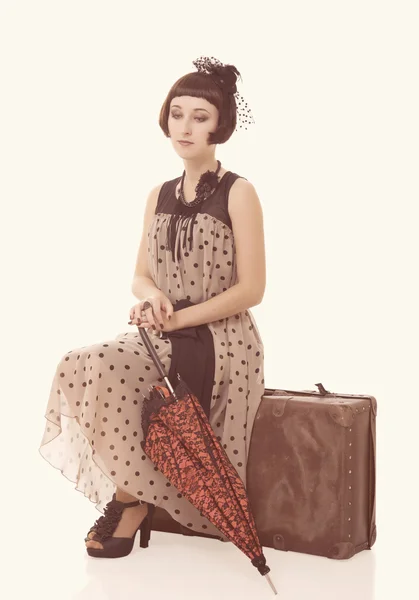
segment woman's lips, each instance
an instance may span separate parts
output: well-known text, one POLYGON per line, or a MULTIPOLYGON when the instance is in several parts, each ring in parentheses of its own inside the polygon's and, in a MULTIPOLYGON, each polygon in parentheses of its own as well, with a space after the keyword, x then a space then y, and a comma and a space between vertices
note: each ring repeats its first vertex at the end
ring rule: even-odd
POLYGON ((191 142, 179 141, 178 143, 183 146, 188 146, 194 144, 191 142))

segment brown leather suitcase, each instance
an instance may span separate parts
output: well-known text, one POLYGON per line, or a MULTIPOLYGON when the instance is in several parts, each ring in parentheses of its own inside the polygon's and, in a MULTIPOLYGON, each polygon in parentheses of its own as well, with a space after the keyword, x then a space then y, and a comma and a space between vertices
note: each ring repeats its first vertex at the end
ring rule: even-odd
MULTIPOLYGON (((376 539, 376 497, 376 426, 377 404, 375 397, 368 395, 340 394, 328 392, 320 382, 317 391, 309 390, 298 391, 266 388, 254 423, 247 467, 247 490, 261 544, 275 549, 307 553, 337 559, 346 559, 365 549, 371 549, 376 539)), ((152 529, 201 537, 215 537, 184 528, 163 509, 157 506, 152 529)))

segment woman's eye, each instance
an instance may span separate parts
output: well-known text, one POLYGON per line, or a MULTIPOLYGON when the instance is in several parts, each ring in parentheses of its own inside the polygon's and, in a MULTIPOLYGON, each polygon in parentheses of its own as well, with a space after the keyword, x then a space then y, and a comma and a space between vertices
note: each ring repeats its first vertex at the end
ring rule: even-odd
MULTIPOLYGON (((203 122, 207 120, 206 118, 198 117, 195 118, 200 122, 203 122)), ((176 117, 177 117, 181 116, 177 114, 172 114, 172 117, 176 119, 176 117)))

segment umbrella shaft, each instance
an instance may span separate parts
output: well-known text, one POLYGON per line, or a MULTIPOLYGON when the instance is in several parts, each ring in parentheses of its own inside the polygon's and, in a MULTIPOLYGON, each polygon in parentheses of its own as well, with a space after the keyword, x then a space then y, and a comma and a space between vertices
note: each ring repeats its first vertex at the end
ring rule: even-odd
POLYGON ((166 383, 169 390, 176 399, 177 400, 172 386, 167 375, 163 377, 166 383))

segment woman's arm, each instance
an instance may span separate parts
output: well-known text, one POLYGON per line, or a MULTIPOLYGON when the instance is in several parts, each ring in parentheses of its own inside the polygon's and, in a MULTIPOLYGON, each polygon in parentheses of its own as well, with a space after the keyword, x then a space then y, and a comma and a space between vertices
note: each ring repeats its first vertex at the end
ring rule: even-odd
POLYGON ((201 325, 232 316, 236 314, 260 303, 261 300, 256 299, 255 295, 250 293, 242 284, 239 283, 229 288, 225 291, 210 299, 199 304, 182 309, 173 313, 172 324, 173 329, 181 329, 201 325))
POLYGON ((132 283, 132 292, 137 299, 141 300, 148 296, 160 291, 154 283, 148 267, 148 234, 151 223, 154 217, 160 190, 163 184, 159 184, 152 189, 147 197, 143 220, 143 226, 141 240, 138 251, 134 275, 132 283))

